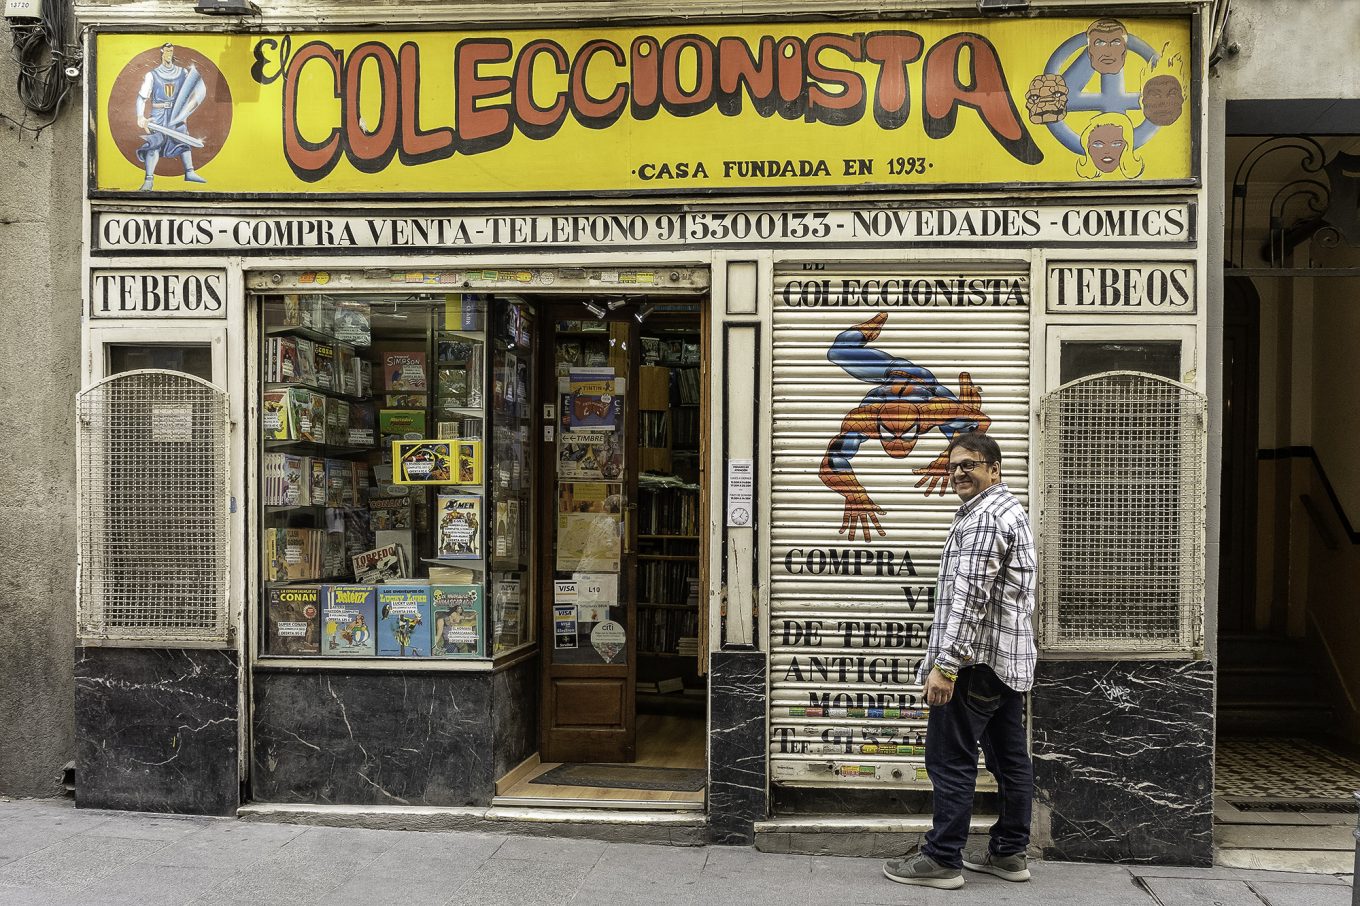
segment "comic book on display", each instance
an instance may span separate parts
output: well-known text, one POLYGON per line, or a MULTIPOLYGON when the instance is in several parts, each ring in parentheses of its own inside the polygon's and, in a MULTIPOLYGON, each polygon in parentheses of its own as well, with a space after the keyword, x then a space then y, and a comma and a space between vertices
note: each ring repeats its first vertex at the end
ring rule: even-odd
POLYGON ((581 368, 572 370, 567 378, 558 380, 563 397, 562 430, 614 431, 621 425, 624 387, 624 379, 615 377, 611 368, 581 368))
POLYGON ((400 552, 396 544, 391 544, 363 552, 353 557, 352 562, 356 584, 371 584, 403 578, 400 552))
POLYGON ((481 457, 482 445, 480 441, 453 441, 455 462, 454 483, 464 485, 475 485, 482 483, 482 461, 481 457))
POLYGON ((442 406, 479 407, 482 402, 482 363, 484 355, 484 348, 482 343, 454 335, 443 335, 438 342, 438 362, 439 392, 442 406))
POLYGON ((394 494, 388 492, 391 486, 383 486, 369 489, 368 502, 369 524, 372 531, 387 530, 410 530, 414 528, 413 509, 411 497, 408 493, 394 494))
POLYGON ((462 330, 477 333, 483 329, 484 313, 488 299, 484 294, 474 293, 453 293, 445 296, 445 310, 444 329, 449 330, 462 330))
POLYGON ((578 431, 564 431, 559 435, 558 456, 558 477, 564 479, 605 480, 616 480, 622 475, 624 466, 624 453, 619 432, 582 430, 578 431))
POLYGON ((438 657, 478 657, 482 655, 482 626, 484 614, 481 585, 432 584, 430 588, 432 620, 431 654, 438 657))
POLYGON ((306 458, 282 453, 269 452, 264 455, 264 503, 268 506, 303 506, 309 504, 308 482, 304 482, 304 469, 310 469, 306 465, 306 458))
POLYGON ((430 657, 431 629, 430 588, 423 585, 383 585, 378 587, 376 605, 378 613, 377 656, 396 657, 430 657))
POLYGON ((376 433, 377 423, 375 406, 370 402, 355 402, 350 404, 347 443, 353 446, 373 446, 376 442, 376 433))
POLYGON ((262 398, 262 432, 265 440, 288 440, 326 443, 326 399, 324 395, 299 387, 291 387, 285 389, 264 391, 262 398))
POLYGON ((400 440, 420 440, 426 436, 426 418, 424 409, 383 409, 378 412, 378 426, 379 442, 390 452, 390 443, 400 440))
POLYGON ((371 308, 368 302, 346 300, 338 303, 335 313, 334 336, 341 341, 362 347, 371 345, 371 308))
POLYGON ((443 441, 397 441, 392 442, 393 481, 397 484, 456 484, 453 442, 443 441))
POLYGON ((288 389, 280 390, 268 390, 263 393, 261 414, 262 433, 265 440, 296 440, 296 429, 293 423, 288 389))
POLYGON ((428 389, 425 368, 426 361, 425 352, 389 352, 384 355, 384 391, 395 391, 424 392, 428 389))
POLYGON ((474 495, 451 495, 439 494, 437 500, 437 526, 436 559, 480 559, 482 555, 482 497, 474 495))
POLYGON ((359 392, 358 381, 358 373, 355 367, 356 355, 353 347, 343 343, 337 343, 335 347, 336 353, 335 361, 336 381, 335 388, 338 392, 352 396, 357 396, 359 392))
POLYGON ((287 655, 315 655, 320 653, 319 632, 319 621, 321 601, 321 586, 289 586, 281 588, 270 588, 268 596, 266 650, 268 654, 287 655))
POLYGON ((322 390, 338 390, 335 347, 327 343, 315 343, 314 350, 315 385, 322 390))

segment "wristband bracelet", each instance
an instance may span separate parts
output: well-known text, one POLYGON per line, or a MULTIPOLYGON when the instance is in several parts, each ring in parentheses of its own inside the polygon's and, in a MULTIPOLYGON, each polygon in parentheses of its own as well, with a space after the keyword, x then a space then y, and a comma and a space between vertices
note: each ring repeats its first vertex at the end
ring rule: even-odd
POLYGON ((957 681, 957 672, 951 672, 937 664, 932 668, 937 671, 942 676, 951 682, 957 681))

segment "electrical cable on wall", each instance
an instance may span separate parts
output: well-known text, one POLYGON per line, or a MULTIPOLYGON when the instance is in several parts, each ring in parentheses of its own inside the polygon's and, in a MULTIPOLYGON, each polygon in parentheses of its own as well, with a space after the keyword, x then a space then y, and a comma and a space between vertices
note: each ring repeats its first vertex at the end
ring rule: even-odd
POLYGON ((17 91, 20 101, 28 112, 48 118, 38 126, 30 125, 26 115, 21 122, 0 112, 0 117, 12 123, 22 131, 31 132, 35 138, 54 122, 80 73, 81 56, 79 44, 72 40, 75 30, 68 0, 47 0, 38 19, 7 19, 13 38, 13 56, 18 66, 17 91))

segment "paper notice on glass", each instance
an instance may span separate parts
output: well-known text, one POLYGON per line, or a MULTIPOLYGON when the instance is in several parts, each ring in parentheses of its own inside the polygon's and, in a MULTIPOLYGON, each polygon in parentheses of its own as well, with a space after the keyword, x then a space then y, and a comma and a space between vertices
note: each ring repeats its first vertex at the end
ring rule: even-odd
POLYGON ((730 527, 746 527, 752 525, 753 491, 753 459, 728 459, 727 464, 727 492, 726 525, 730 527))
POLYGON ((580 572, 573 575, 577 595, 576 600, 579 605, 595 604, 612 605, 618 602, 618 574, 580 572))
POLYGON ((559 515, 557 545, 556 570, 560 572, 588 571, 599 572, 618 572, 620 567, 621 538, 620 533, 621 519, 617 513, 568 513, 559 515))

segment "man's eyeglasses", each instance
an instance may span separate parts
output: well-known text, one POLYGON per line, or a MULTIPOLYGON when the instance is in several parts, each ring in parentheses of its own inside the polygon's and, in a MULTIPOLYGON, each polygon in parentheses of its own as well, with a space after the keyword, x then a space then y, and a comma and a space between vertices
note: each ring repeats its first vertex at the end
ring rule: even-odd
POLYGON ((949 463, 946 466, 948 474, 952 474, 957 470, 961 470, 966 473, 971 473, 980 465, 984 465, 985 463, 969 459, 965 459, 957 462, 949 463))

